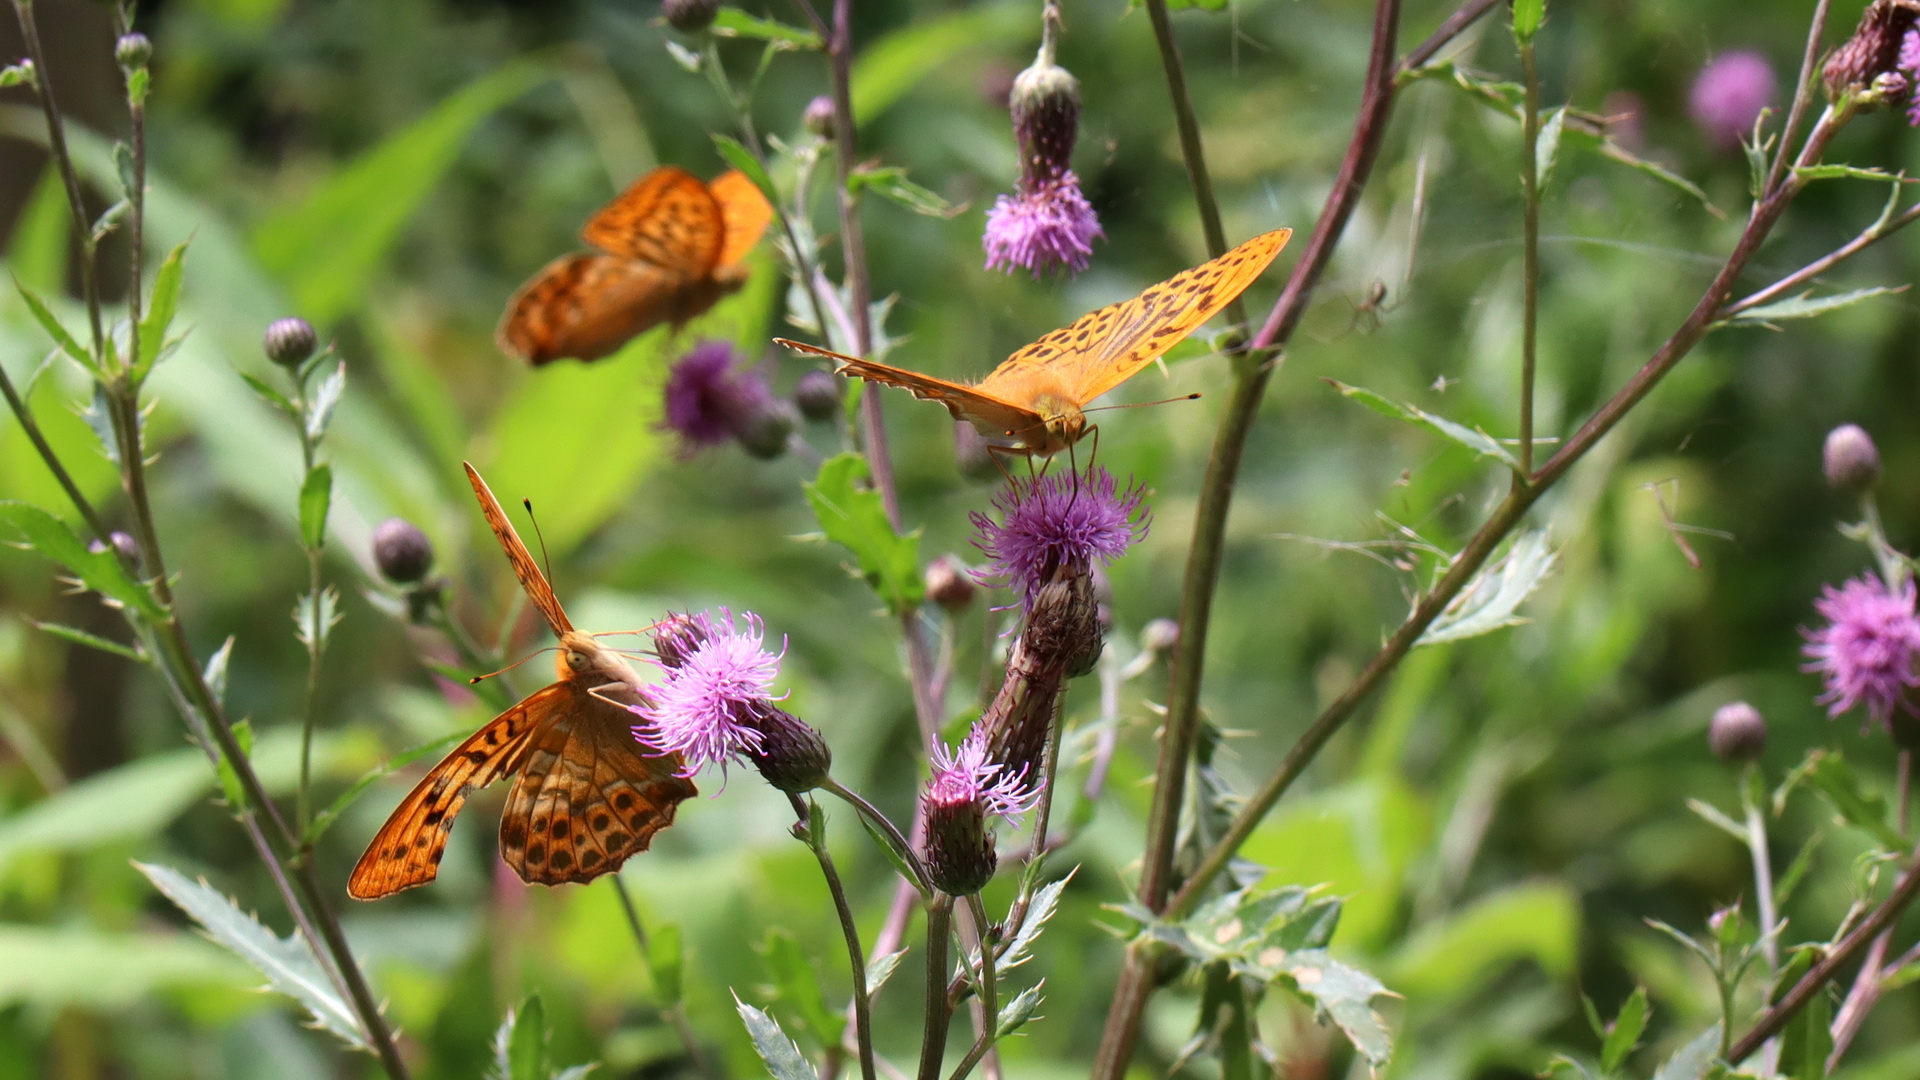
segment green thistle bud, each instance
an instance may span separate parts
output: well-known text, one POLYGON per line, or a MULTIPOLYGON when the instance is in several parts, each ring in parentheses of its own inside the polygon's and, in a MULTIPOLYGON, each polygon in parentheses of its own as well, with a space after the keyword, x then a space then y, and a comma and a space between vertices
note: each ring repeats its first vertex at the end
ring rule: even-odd
POLYGON ((1709 726, 1709 742, 1713 753, 1721 760, 1730 764, 1757 760, 1764 750, 1767 739, 1767 727, 1764 719, 1757 709, 1742 700, 1722 706, 1714 713, 1709 726))
POLYGON ((124 35, 117 40, 115 50, 115 58, 123 72, 129 73, 147 68, 153 51, 151 42, 145 35, 137 32, 124 35))
POLYGON ((1823 472, 1829 484, 1843 493, 1862 495, 1872 491, 1881 474, 1881 458, 1872 438, 1858 425, 1846 424, 1835 428, 1828 434, 1823 449, 1823 472))

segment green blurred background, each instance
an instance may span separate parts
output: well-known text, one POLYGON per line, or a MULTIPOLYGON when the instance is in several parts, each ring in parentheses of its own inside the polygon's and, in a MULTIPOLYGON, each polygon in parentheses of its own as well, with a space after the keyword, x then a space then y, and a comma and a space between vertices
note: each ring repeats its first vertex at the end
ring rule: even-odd
MULTIPOLYGON (((506 298, 613 192, 657 161, 718 172, 709 134, 731 124, 708 84, 673 64, 652 2, 166 0, 139 12, 156 45, 149 242, 156 253, 190 237, 182 349, 154 382, 157 514, 200 654, 235 635, 229 706, 260 730, 262 773, 289 793, 304 661, 288 615, 306 577, 294 530, 298 443, 233 372, 271 375, 258 343, 269 320, 298 313, 338 344, 350 384, 327 448, 338 479, 328 576, 345 598, 323 685, 323 799, 397 749, 480 724, 486 710, 422 664, 446 652, 369 601, 371 527, 402 514, 431 534, 467 625, 491 639, 514 589, 457 468, 472 458, 505 499, 534 498, 562 597, 582 627, 640 626, 671 607, 747 607, 790 644, 780 684, 837 749, 836 773, 905 820, 921 768, 894 623, 813 531, 795 456, 759 463, 730 445, 688 458, 657 430, 664 365, 696 335, 739 340, 788 388, 806 366, 763 345, 784 326, 776 265, 765 246, 753 285, 675 343, 656 332, 608 362, 528 371, 497 353, 490 333, 506 298)), ((1863 570, 1867 556, 1834 528, 1852 509, 1820 482, 1819 444, 1837 422, 1866 425, 1887 459, 1882 507, 1896 545, 1920 527, 1915 303, 1898 295, 1810 323, 1716 333, 1535 513, 1560 555, 1519 628, 1415 653, 1366 716, 1336 740, 1245 849, 1277 882, 1326 883, 1351 899, 1335 947, 1397 990, 1395 1078, 1529 1077, 1559 1048, 1591 1049, 1578 994, 1608 1013, 1638 984, 1656 1008, 1643 1071, 1716 1013, 1705 972, 1643 918, 1697 928, 1715 907, 1753 894, 1745 852, 1685 808, 1687 797, 1733 806, 1736 775, 1709 756, 1703 727, 1714 706, 1744 696, 1769 716, 1774 778, 1814 745, 1834 745, 1890 788, 1886 738, 1824 719, 1798 654, 1817 588, 1863 570)), ((1426 575, 1319 542, 1406 539, 1457 548, 1505 486, 1496 468, 1341 398, 1322 377, 1360 385, 1504 436, 1515 428, 1520 302, 1517 128, 1441 84, 1419 85, 1398 105, 1375 180, 1263 406, 1234 509, 1204 697, 1231 781, 1250 789, 1375 648, 1426 575)), ((72 595, 35 555, 0 552, 0 1078, 372 1076, 186 923, 128 863, 132 857, 203 875, 285 932, 276 898, 154 679, 124 661, 34 632, 27 617, 123 634, 91 595, 72 595)), ((868 199, 865 219, 877 294, 895 294, 896 363, 970 377, 1041 333, 1205 257, 1144 10, 1069 0, 1060 60, 1084 81, 1078 168, 1108 233, 1085 275, 1041 282, 981 270, 981 212, 1014 178, 1004 91, 1038 42, 1038 4, 889 0, 855 5, 862 151, 971 209, 947 221, 868 199)), ((1744 217, 1745 162, 1709 149, 1685 115, 1689 80, 1716 50, 1758 48, 1789 82, 1804 40, 1804 2, 1554 3, 1541 42, 1546 101, 1617 112, 1637 101, 1643 153, 1697 181, 1728 217, 1571 144, 1562 152, 1544 214, 1540 429, 1567 432, 1633 370, 1691 307, 1744 217)), ((534 988, 545 996, 559 1063, 599 1060, 612 1077, 690 1076, 608 886, 537 889, 503 876, 492 853, 498 793, 475 799, 435 885, 371 906, 340 898, 351 934, 426 1078, 479 1076, 500 1014, 534 988)), ((1358 0, 1242 0, 1221 11, 1175 13, 1230 240, 1289 224, 1297 239, 1248 299, 1264 313, 1308 233, 1350 129, 1372 8, 1358 0)), ((684 928, 692 1025, 731 1075, 759 1075, 728 994, 783 1012, 762 954, 768 934, 790 931, 842 1001, 845 963, 820 880, 779 796, 739 771, 623 873, 650 920, 684 928)), ((1081 866, 1036 959, 1014 978, 1047 981, 1043 1018, 1002 1049, 1012 1077, 1083 1074, 1118 971, 1117 917, 1140 847, 1164 666, 1121 695, 1113 770, 1097 807, 1065 797, 1058 818, 1087 821, 1053 867, 1081 866)), ((1151 487, 1152 535, 1112 570, 1113 651, 1124 660, 1146 621, 1174 614, 1192 508, 1229 369, 1199 345, 1114 396, 1136 402, 1201 390, 1202 401, 1102 416, 1101 463, 1151 487)), ((76 309, 63 210, 23 96, 0 96, 0 227, 8 273, 76 309)), ((971 552, 967 517, 991 492, 959 478, 943 411, 892 393, 886 403, 907 513, 925 556, 971 552)), ((55 79, 98 176, 121 129, 108 10, 79 0, 40 0, 55 79)), ((1807 807, 1779 823, 1775 862, 1825 835, 1786 938, 1824 937, 1850 900, 1861 837, 1807 807)), ((1832 180, 1814 186, 1757 261, 1754 287, 1838 245, 1879 212, 1883 186, 1832 180)), ((78 415, 85 384, 62 366, 38 383, 33 403, 92 496, 121 514, 113 477, 78 415)), ((1848 1080, 1920 1075, 1920 994, 1889 994, 1849 1059, 1848 1080)), ((1290 1078, 1356 1069, 1337 1035, 1277 998, 1261 1018, 1290 1078)), ((816 53, 775 55, 755 96, 760 128, 791 137, 826 76, 816 53)), ((890 870, 840 814, 835 844, 870 941, 892 895, 890 870)), ((325 839, 321 876, 336 884, 405 787, 398 777, 376 786, 325 839)), ((0 494, 70 513, 11 418, 0 419, 0 494)), ((1856 122, 1832 157, 1896 170, 1914 163, 1913 133, 1884 113, 1856 122)), ((1157 999, 1140 1063, 1158 1076, 1191 1031, 1198 995, 1184 984, 1157 999)), ((963 725, 996 616, 979 605, 948 624, 960 674, 948 707, 963 725)), ((905 1058, 918 1041, 918 958, 909 956, 877 1013, 882 1051, 905 1058)), ((1919 247, 1903 234, 1836 274, 1835 287, 1911 282, 1919 247)), ((0 298, 0 361, 22 378, 48 346, 10 290, 0 298)), ((1091 678, 1068 698, 1076 792, 1101 711, 1091 678)), ((1498 74, 1517 68, 1498 17, 1461 42, 1462 60, 1498 74)), ((1425 37, 1452 5, 1413 0, 1402 43, 1425 37)), ((721 42, 736 76, 752 74, 757 43, 721 42)), ((0 56, 19 52, 11 19, 0 20, 0 56)), ((523 622, 512 653, 545 643, 523 622)), ((797 23, 790 4, 752 11, 797 23)))

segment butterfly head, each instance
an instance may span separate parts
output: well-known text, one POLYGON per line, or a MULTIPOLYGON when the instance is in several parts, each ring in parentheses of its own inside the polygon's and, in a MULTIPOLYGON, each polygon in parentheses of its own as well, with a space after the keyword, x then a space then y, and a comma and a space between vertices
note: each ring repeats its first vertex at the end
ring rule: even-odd
POLYGON ((1042 422, 1037 430, 1017 433, 1036 456, 1047 457, 1066 449, 1079 440, 1086 430, 1087 422, 1081 407, 1068 397, 1045 392, 1035 397, 1032 410, 1041 417, 1042 422))
POLYGON ((584 681, 596 685, 615 683, 637 685, 637 677, 621 656, 603 646, 590 635, 577 631, 569 631, 562 635, 556 666, 559 679, 584 681))

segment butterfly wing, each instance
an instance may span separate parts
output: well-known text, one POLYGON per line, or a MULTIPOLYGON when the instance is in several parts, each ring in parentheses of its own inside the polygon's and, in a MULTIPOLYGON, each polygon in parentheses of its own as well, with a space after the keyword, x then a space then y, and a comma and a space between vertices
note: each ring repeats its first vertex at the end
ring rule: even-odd
POLYGON ((629 732, 635 718, 624 709, 577 688, 569 711, 533 736, 501 818, 500 847, 502 858, 527 882, 549 885, 587 881, 618 868, 629 856, 645 850, 656 833, 672 823, 678 804, 698 792, 691 781, 676 774, 683 763, 679 755, 645 756, 629 732))
POLYGON ((375 900, 434 879, 453 823, 471 791, 514 771, 522 754, 539 730, 578 695, 570 684, 558 683, 536 692, 482 727, 440 762, 413 788, 371 841, 349 878, 348 893, 356 899, 375 900))
POLYGON ((564 635, 573 629, 565 613, 540 567, 535 562, 483 478, 470 463, 463 463, 467 475, 489 525, 507 556, 516 575, 530 599, 543 614, 556 635, 564 635))
POLYGON ((672 318, 674 299, 685 282, 675 274, 636 259, 604 254, 573 254, 553 261, 525 284, 509 302, 495 338, 502 351, 540 365, 565 356, 591 361, 618 351, 628 340, 672 318))
POLYGON ((830 358, 840 362, 839 373, 905 389, 919 399, 941 401, 955 418, 971 422, 984 434, 992 436, 1019 435, 1045 426, 1043 417, 1032 409, 992 393, 984 386, 976 388, 876 362, 849 356, 789 339, 775 338, 776 343, 798 351, 830 358))
POLYGON ((709 192, 719 207, 724 229, 724 238, 715 266, 729 266, 743 260, 757 244, 773 217, 773 209, 759 188, 740 171, 730 170, 708 183, 709 192))
POLYGON ((1006 396, 1041 373, 1060 382, 1081 407, 1130 377, 1169 350, 1233 300, 1272 262, 1292 234, 1285 228, 1258 236, 1216 258, 1148 288, 1135 298, 1098 309, 1013 354, 980 383, 981 392, 1006 396))
POLYGON ((725 240, 726 229, 719 204, 704 182, 674 166, 662 166, 640 178, 588 220, 580 235, 586 243, 613 254, 641 260, 686 280, 705 277, 717 263, 725 240))

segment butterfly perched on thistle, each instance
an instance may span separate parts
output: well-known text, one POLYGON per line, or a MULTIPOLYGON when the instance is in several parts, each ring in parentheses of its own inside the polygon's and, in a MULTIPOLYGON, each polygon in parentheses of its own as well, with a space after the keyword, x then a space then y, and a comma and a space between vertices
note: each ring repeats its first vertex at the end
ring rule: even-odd
POLYGON ((1083 412, 1089 403, 1145 368, 1232 301, 1266 269, 1289 239, 1292 230, 1282 229, 1256 236, 1219 257, 1150 287, 1134 298, 1098 309, 1018 350, 976 385, 967 385, 781 338, 774 341, 791 349, 835 359, 840 373, 906 389, 918 398, 942 402, 956 419, 967 421, 989 438, 1013 440, 1007 451, 1046 458, 1069 447, 1089 429, 1083 412))
POLYGON ((500 822, 500 857, 528 883, 586 882, 618 868, 628 857, 647 848, 654 834, 672 823, 678 803, 697 794, 678 753, 650 754, 632 737, 633 715, 626 706, 644 703, 644 684, 623 658, 571 624, 549 584, 480 475, 468 464, 466 472, 484 514, 527 594, 559 639, 556 680, 499 715, 452 751, 418 783, 380 829, 352 872, 347 891, 357 899, 377 899, 434 879, 455 817, 472 790, 518 772, 500 822))
POLYGON ((642 177, 586 221, 580 238, 599 251, 563 255, 539 271, 510 300, 496 336, 503 351, 538 365, 566 356, 590 361, 614 353, 632 338, 663 323, 678 329, 745 284, 748 269, 742 264, 772 219, 772 208, 758 188, 738 170, 723 173, 709 184, 674 166, 660 166, 642 177))

